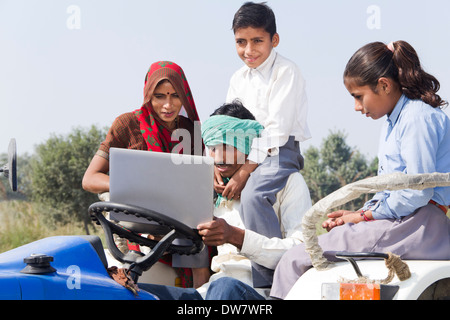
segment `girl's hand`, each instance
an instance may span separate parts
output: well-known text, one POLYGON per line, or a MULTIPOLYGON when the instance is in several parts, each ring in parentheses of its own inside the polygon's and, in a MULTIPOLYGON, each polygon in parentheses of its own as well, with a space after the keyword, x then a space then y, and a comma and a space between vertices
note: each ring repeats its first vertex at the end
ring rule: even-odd
POLYGON ((329 231, 335 227, 340 226, 346 223, 358 223, 364 220, 364 218, 362 217, 360 212, 356 212, 345 210, 339 210, 328 214, 328 219, 322 223, 322 227, 329 231))

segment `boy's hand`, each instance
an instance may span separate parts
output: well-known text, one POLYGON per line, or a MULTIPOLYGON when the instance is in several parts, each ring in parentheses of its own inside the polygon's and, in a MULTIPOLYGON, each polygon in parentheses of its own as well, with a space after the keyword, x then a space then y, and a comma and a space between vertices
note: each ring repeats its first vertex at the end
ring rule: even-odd
POLYGON ((259 164, 247 162, 243 165, 242 165, 232 177, 225 187, 223 193, 222 191, 222 195, 228 199, 239 199, 242 191, 245 186, 248 179, 250 175, 256 168, 259 164))
POLYGON ((248 176, 247 178, 239 176, 239 177, 235 174, 230 180, 224 188, 224 192, 223 190, 222 195, 223 196, 230 200, 236 200, 240 198, 240 195, 242 190, 245 186, 248 176))
POLYGON ((225 187, 222 177, 216 167, 214 167, 214 189, 216 193, 221 194, 224 192, 225 187))

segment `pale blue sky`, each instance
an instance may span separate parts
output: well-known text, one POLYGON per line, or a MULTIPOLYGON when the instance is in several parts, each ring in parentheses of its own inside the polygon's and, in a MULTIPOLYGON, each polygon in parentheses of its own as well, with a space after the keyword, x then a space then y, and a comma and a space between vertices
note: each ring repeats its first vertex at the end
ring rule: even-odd
MULTIPOLYGON (((228 0, 167 0, 163 1, 143 0, 122 1, 78 0, 0 0, 0 152, 6 152, 10 138, 16 138, 19 153, 33 153, 34 146, 45 141, 52 133, 67 134, 76 126, 86 127, 92 125, 109 126, 117 115, 140 107, 145 73, 152 62, 160 60, 173 60, 182 66, 188 78, 201 119, 206 119, 210 113, 224 102, 230 75, 243 64, 236 55, 231 24, 233 15, 244 1, 228 0)), ((306 80, 309 105, 308 122, 314 137, 303 145, 303 150, 312 145, 318 146, 331 130, 345 130, 349 146, 357 148, 370 158, 376 155, 379 130, 383 120, 367 119, 353 110, 353 100, 342 85, 342 72, 350 56, 361 46, 372 41, 406 40, 415 47, 426 70, 437 77, 441 84, 441 97, 450 100, 450 1, 446 0, 369 0, 268 0, 275 13, 281 41, 277 51, 298 64, 306 80)))

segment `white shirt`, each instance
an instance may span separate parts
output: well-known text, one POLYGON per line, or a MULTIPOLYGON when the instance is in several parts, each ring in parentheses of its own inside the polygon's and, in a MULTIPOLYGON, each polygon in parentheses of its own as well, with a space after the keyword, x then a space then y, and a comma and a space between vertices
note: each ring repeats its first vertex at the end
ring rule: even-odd
MULTIPOLYGON (((255 262, 270 269, 274 269, 285 252, 289 249, 303 242, 302 230, 301 226, 303 215, 311 206, 311 200, 309 190, 303 177, 299 172, 291 174, 285 187, 277 195, 277 200, 273 207, 280 223, 282 236, 284 238, 267 238, 267 237, 249 230, 245 230, 244 242, 241 250, 234 246, 228 243, 217 247, 218 253, 212 260, 211 269, 216 273, 211 276, 209 282, 198 288, 199 293, 204 297, 211 282, 221 277, 233 277, 253 287, 251 261, 255 262)), ((215 208, 214 215, 227 221, 230 225, 245 229, 239 213, 240 202, 223 200, 219 207, 215 208)), ((258 287, 257 291, 267 298, 271 289, 259 289, 258 287)))
POLYGON ((252 149, 248 157, 253 162, 261 163, 269 153, 273 155, 278 154, 278 148, 284 145, 288 140, 289 136, 294 136, 296 141, 302 142, 312 137, 307 124, 307 100, 305 90, 305 82, 298 67, 291 61, 272 50, 268 58, 258 67, 254 69, 244 66, 234 73, 231 79, 226 101, 231 102, 235 99, 239 99, 243 104, 265 128, 261 137, 253 140, 252 149))

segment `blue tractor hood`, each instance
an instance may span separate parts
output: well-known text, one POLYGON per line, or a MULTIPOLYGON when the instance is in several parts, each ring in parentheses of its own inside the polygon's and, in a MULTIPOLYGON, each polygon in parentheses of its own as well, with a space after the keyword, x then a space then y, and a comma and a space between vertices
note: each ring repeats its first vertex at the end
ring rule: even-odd
POLYGON ((107 262, 100 239, 95 236, 56 236, 39 240, 0 254, 0 299, 7 300, 88 300, 130 299, 135 300, 156 300, 155 296, 143 290, 139 291, 136 295, 112 279, 107 272, 107 262))

